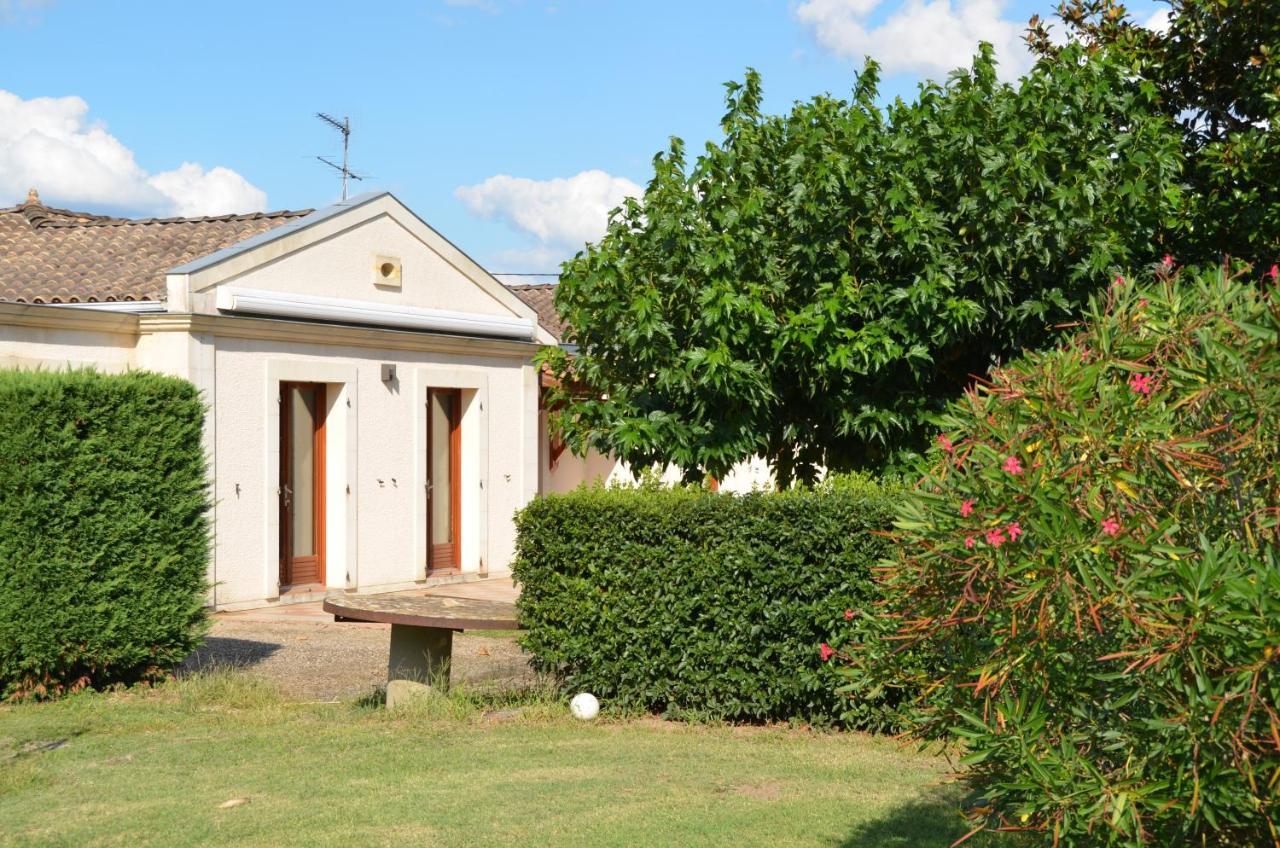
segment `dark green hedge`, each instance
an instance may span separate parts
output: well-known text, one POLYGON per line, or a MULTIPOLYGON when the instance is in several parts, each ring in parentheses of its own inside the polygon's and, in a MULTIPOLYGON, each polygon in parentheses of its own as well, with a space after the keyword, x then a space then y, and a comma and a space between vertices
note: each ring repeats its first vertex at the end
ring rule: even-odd
POLYGON ((733 496, 696 489, 592 488, 537 499, 517 515, 518 548, 513 570, 522 592, 519 604, 525 644, 540 669, 561 677, 567 689, 590 691, 616 706, 727 720, 800 719, 825 723, 866 724, 875 704, 855 704, 835 692, 834 674, 819 657, 819 646, 843 633, 845 609, 860 609, 875 599, 870 570, 886 552, 886 540, 873 532, 889 528, 895 494, 865 478, 842 478, 817 489, 733 496))
POLYGON ((206 512, 209 503, 201 436, 204 410, 195 388, 185 381, 146 373, 106 375, 87 370, 53 372, 0 371, 0 698, 49 696, 80 687, 152 678, 185 657, 202 637, 209 542, 206 512))

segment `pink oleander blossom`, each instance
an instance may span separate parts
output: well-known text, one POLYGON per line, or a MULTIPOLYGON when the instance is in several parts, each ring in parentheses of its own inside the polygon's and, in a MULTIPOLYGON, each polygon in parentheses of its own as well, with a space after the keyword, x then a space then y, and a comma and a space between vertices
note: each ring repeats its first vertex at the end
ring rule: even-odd
POLYGON ((967 536, 964 543, 966 549, 973 549, 976 544, 976 539, 972 536, 967 536))
POLYGON ((851 609, 846 609, 844 612, 844 618, 847 622, 854 618, 854 611, 851 609))
POLYGON ((1012 522, 1007 528, 1010 542, 1016 542, 1019 537, 1024 534, 1019 522, 1012 522))
POLYGON ((954 447, 948 436, 944 434, 939 434, 937 437, 937 443, 944 452, 950 453, 953 451, 954 447))
POLYGON ((1121 525, 1119 521, 1113 517, 1108 517, 1102 521, 1101 528, 1106 535, 1113 537, 1118 535, 1121 529, 1121 525))
POLYGON ((1001 469, 1012 475, 1018 475, 1023 472, 1023 468, 1020 462, 1016 456, 1009 456, 1005 461, 1001 469))
POLYGON ((968 517, 974 512, 975 499, 967 499, 962 502, 960 509, 960 515, 963 517, 968 517))
POLYGON ((1134 393, 1149 397, 1154 388, 1154 383, 1149 375, 1142 373, 1134 373, 1129 380, 1128 384, 1134 393))
POLYGON ((1267 274, 1274 283, 1280 276, 1280 264, 1273 264, 1267 274))
POLYGON ((1003 530, 999 528, 995 528, 986 533, 986 540, 988 544, 997 549, 1007 541, 1003 530))
POLYGON ((822 662, 827 662, 836 652, 825 642, 820 644, 819 651, 822 662))

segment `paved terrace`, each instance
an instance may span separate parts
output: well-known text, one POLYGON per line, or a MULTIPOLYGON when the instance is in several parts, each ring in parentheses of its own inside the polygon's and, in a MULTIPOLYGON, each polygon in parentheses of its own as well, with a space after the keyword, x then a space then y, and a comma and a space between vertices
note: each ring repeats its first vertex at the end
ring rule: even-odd
MULTIPOLYGON (((270 680, 290 696, 306 700, 327 701, 361 697, 385 686, 390 625, 364 622, 334 623, 333 616, 321 610, 322 600, 275 607, 213 614, 213 627, 205 645, 183 664, 187 670, 227 667, 241 668, 270 680)), ((511 631, 457 633, 454 638, 452 680, 455 686, 474 688, 531 686, 537 681, 511 631)), ((519 594, 508 576, 394 593, 390 596, 435 596, 514 601, 519 594)))

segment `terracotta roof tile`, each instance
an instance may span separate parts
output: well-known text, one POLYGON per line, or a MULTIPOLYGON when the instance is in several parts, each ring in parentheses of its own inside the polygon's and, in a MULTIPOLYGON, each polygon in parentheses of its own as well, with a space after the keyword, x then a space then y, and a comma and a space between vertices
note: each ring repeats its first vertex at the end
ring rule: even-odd
POLYGON ((536 284, 510 285, 507 287, 537 313, 540 324, 558 339, 563 339, 564 333, 564 325, 556 310, 554 302, 556 287, 556 283, 536 284))
POLYGON ((309 214, 310 210, 261 213, 195 218, 125 219, 47 207, 37 201, 0 209, 0 301, 55 303, 131 300, 165 300, 165 271, 309 214))

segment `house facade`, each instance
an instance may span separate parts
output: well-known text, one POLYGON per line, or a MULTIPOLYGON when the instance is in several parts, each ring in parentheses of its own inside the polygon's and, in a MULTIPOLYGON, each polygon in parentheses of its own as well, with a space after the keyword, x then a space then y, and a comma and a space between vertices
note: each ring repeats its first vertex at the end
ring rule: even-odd
MULTIPOLYGON (((0 368, 92 367, 109 373, 143 368, 194 382, 208 405, 204 435, 214 495, 210 605, 228 610, 308 600, 343 592, 378 593, 507 572, 515 545, 514 513, 539 493, 567 491, 584 483, 630 481, 630 469, 607 455, 573 456, 551 438, 534 356, 542 345, 558 343, 563 330, 554 307, 554 285, 505 286, 388 193, 367 194, 318 211, 280 212, 192 219, 122 219, 45 207, 33 190, 26 203, 0 211, 0 368)), ((742 464, 719 485, 729 492, 770 485, 769 469, 759 461, 742 464)))
POLYGON ((513 557, 515 511, 540 491, 546 453, 534 353, 555 340, 534 309, 387 193, 362 196, 323 210, 196 219, 126 220, 45 208, 33 192, 27 203, 0 212, 0 367, 51 368, 91 366, 104 371, 146 369, 185 378, 199 387, 209 407, 204 436, 212 474, 214 543, 210 603, 222 610, 309 599, 340 591, 381 592, 502 572, 513 557))

